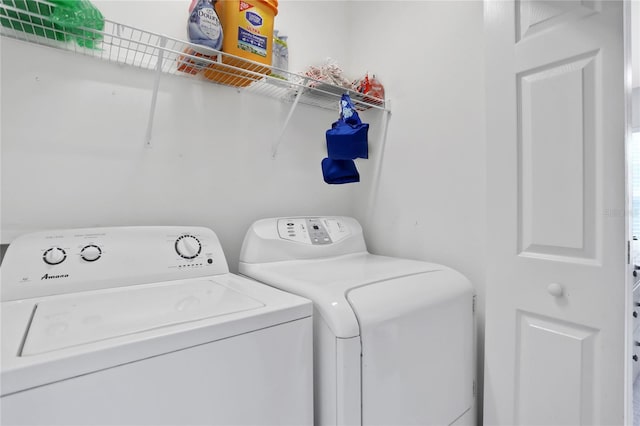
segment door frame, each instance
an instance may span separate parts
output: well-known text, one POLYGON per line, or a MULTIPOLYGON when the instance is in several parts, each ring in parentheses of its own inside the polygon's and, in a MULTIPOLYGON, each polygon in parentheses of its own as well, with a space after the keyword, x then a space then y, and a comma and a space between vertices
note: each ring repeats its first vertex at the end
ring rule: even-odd
POLYGON ((633 275, 634 266, 633 257, 633 239, 632 220, 633 216, 632 195, 632 187, 631 150, 630 145, 632 141, 632 95, 633 91, 632 70, 633 61, 640 61, 640 57, 634 58, 632 54, 632 17, 631 1, 623 1, 623 10, 624 63, 625 105, 625 150, 626 178, 625 186, 626 200, 625 222, 628 248, 626 283, 626 308, 625 351, 627 355, 625 365, 624 402, 625 410, 624 417, 626 425, 633 425, 634 421, 633 374, 633 365, 632 356, 634 345, 634 319, 633 315, 634 310, 633 289, 636 281, 633 275))

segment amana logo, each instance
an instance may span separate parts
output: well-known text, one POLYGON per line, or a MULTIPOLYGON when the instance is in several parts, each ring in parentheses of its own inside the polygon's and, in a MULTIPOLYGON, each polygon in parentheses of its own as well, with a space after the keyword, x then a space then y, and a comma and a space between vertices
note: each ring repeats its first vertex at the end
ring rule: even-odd
POLYGON ((67 274, 54 275, 50 275, 47 273, 46 272, 44 276, 42 276, 41 280, 51 279, 64 278, 69 277, 69 275, 67 274))

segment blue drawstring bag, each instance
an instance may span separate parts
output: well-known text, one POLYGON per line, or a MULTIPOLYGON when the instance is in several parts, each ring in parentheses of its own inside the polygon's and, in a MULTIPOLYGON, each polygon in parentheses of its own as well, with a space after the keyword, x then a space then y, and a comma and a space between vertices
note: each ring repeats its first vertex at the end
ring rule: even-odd
POLYGON ((337 160, 329 158, 324 158, 321 162, 324 181, 329 184, 340 184, 358 182, 360 181, 360 177, 353 160, 337 160))
POLYGON ((351 160, 357 158, 368 158, 368 134, 369 124, 361 122, 360 118, 348 94, 343 94, 340 103, 340 119, 332 124, 332 128, 326 131, 326 138, 328 157, 335 160, 351 160))

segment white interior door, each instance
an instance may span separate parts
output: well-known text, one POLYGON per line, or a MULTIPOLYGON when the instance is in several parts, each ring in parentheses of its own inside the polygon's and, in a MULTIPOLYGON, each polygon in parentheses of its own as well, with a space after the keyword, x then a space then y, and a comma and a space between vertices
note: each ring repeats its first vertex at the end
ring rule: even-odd
POLYGON ((512 1, 490 0, 485 3, 487 78, 489 247, 486 304, 486 342, 484 424, 535 425, 623 424, 625 409, 625 329, 627 248, 625 201, 623 6, 621 1, 512 1))

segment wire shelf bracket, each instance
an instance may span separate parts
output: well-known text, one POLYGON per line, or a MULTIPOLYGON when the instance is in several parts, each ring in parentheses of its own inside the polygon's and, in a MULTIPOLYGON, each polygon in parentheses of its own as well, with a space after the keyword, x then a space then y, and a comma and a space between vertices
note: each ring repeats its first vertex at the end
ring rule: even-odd
POLYGON ((282 127, 281 131, 272 148, 272 158, 276 159, 278 148, 282 141, 287 127, 299 102, 303 92, 302 91, 298 91, 292 104, 288 114, 282 127))
POLYGON ((373 174, 373 180, 370 187, 369 200, 367 211, 367 223, 372 223, 377 198, 379 191, 380 175, 381 175, 384 153, 386 145, 389 121, 391 117, 391 109, 386 109, 383 113, 383 119, 379 146, 379 150, 374 167, 373 174))
MULTIPOLYGON (((162 74, 162 69, 163 61, 164 57, 162 49, 159 49, 158 57, 155 75, 150 108, 149 116, 145 140, 145 146, 149 148, 151 144, 153 125, 156 107, 160 81, 162 74)), ((166 45, 166 37, 162 37, 159 44, 163 49, 166 45)))

